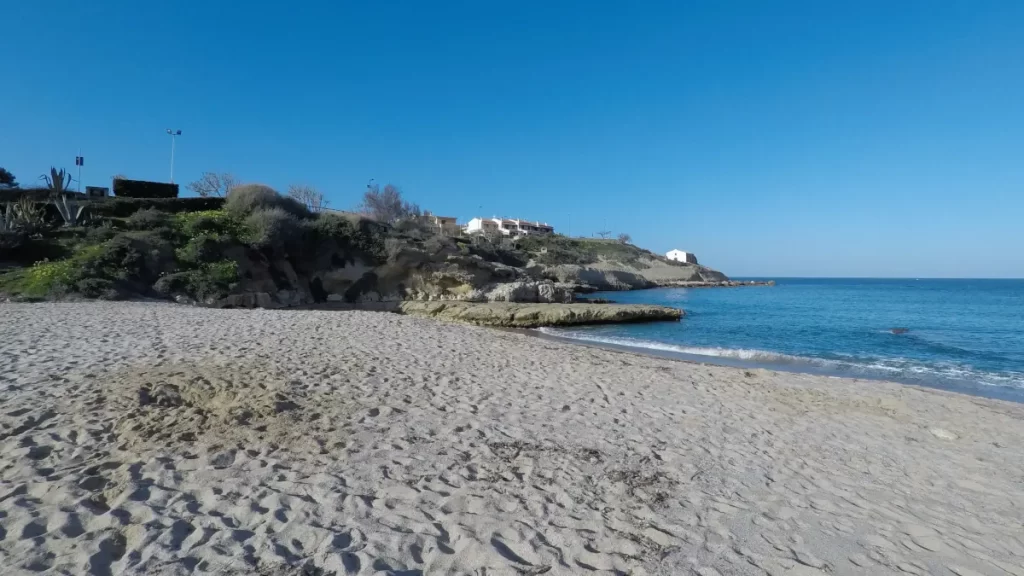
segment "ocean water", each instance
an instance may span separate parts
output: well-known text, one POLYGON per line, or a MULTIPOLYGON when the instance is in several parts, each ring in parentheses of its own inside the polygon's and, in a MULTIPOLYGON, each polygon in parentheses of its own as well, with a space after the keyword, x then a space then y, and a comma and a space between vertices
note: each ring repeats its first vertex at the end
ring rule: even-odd
POLYGON ((850 279, 780 279, 774 287, 680 289, 674 288, 596 294, 623 303, 659 304, 683 308, 688 314, 681 322, 602 326, 542 330, 548 334, 574 339, 644 349, 687 358, 732 365, 749 366, 841 376, 891 380, 1024 403, 1024 280, 850 279), (892 328, 907 328, 906 333, 894 334, 892 328))

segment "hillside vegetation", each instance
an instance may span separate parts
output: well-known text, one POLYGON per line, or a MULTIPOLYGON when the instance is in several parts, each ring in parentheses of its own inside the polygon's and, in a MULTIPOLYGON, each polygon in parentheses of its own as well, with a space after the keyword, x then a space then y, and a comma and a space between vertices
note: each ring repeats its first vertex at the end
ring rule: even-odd
POLYGON ((646 288, 662 281, 718 281, 725 277, 703 267, 670 262, 645 250, 616 241, 537 236, 514 240, 479 237, 447 237, 437 234, 425 218, 417 215, 387 225, 355 214, 310 211, 305 205, 260 184, 234 187, 227 198, 139 199, 105 199, 87 203, 78 222, 57 220, 50 205, 28 196, 5 206, 0 233, 0 296, 25 300, 73 298, 156 298, 223 306, 299 306, 331 301, 352 303, 409 300, 448 300, 534 302, 569 302, 579 290, 646 288))

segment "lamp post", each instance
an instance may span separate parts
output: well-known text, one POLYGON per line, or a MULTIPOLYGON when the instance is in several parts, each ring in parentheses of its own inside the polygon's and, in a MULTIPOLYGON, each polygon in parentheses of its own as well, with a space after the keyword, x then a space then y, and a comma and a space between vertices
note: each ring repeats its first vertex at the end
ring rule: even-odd
POLYGON ((170 183, 173 184, 174 155, 175 143, 176 136, 178 136, 182 134, 181 130, 177 130, 167 129, 166 133, 171 136, 171 145, 170 168, 170 183))

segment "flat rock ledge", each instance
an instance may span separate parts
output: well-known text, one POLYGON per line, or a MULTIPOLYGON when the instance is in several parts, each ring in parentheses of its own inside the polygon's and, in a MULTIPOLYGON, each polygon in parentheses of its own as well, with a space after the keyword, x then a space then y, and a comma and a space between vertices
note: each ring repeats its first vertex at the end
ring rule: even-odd
POLYGON ((775 286, 775 280, 763 281, 757 281, 753 280, 747 281, 736 281, 732 280, 718 281, 685 281, 663 280, 653 282, 658 287, 698 288, 734 287, 753 286, 775 286))
POLYGON ((481 326, 516 328, 533 328, 545 326, 565 326, 590 324, 665 321, 678 321, 685 315, 683 310, 669 307, 648 305, 590 304, 581 303, 561 304, 539 304, 499 302, 479 303, 456 301, 407 301, 398 304, 396 311, 403 314, 433 318, 481 326))

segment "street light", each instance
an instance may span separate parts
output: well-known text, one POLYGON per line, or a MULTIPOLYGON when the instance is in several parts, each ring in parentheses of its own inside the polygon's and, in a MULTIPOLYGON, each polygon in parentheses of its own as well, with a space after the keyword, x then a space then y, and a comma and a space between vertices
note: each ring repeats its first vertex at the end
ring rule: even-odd
POLYGON ((170 173, 170 183, 174 184, 173 183, 174 155, 175 141, 176 136, 180 136, 183 131, 179 130, 166 129, 166 133, 171 136, 171 142, 170 173))

